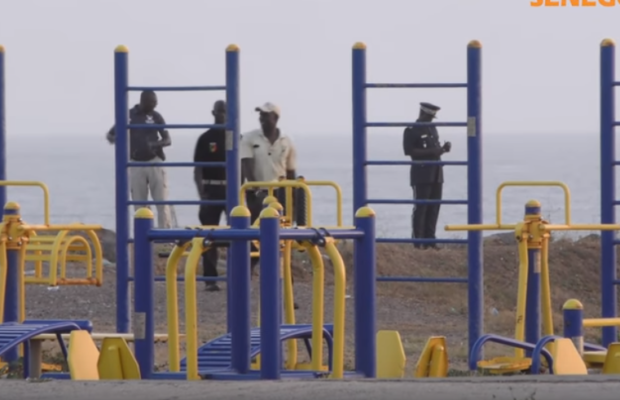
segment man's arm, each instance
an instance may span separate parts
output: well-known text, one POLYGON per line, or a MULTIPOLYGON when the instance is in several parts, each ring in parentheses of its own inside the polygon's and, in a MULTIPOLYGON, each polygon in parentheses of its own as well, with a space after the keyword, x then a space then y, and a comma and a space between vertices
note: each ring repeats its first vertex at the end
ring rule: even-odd
POLYGON ((240 144, 240 153, 242 172, 243 175, 248 182, 256 181, 254 173, 254 162, 252 144, 251 140, 248 139, 246 134, 246 137, 241 139, 240 144))
POLYGON ((286 179, 292 180, 296 179, 296 175, 297 159, 296 148, 291 141, 290 149, 287 157, 286 164, 286 179))
MULTIPOLYGON (((152 144, 152 146, 161 147, 166 147, 171 145, 171 139, 168 130, 164 129, 158 129, 159 133, 161 137, 162 138, 158 141, 152 144)), ((165 125, 165 121, 163 117, 160 113, 155 113, 154 118, 156 124, 161 125, 165 125)))
POLYGON ((115 126, 112 126, 108 132, 106 133, 106 137, 107 141, 111 144, 114 144, 115 142, 115 126))
MULTIPOLYGON (((203 199, 204 195, 204 185, 202 185, 202 168, 197 166, 194 169, 194 181, 198 192, 199 198, 203 199)), ((202 145, 203 136, 201 135, 197 141, 195 148, 193 162, 200 162, 201 157, 200 156, 200 152, 202 145)))

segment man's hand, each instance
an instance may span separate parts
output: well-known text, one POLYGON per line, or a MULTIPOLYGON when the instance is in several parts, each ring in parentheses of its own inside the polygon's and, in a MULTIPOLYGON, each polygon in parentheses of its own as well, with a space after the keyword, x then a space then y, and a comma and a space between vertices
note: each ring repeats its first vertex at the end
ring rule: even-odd
POLYGON ((442 149, 447 153, 448 152, 450 152, 451 148, 451 142, 445 142, 443 146, 442 145, 442 149))

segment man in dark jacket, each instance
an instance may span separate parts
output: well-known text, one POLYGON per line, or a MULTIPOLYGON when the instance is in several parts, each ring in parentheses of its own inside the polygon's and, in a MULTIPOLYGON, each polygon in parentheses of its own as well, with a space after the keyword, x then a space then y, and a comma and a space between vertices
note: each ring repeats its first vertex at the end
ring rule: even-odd
MULTIPOLYGON (((451 150, 451 142, 440 144, 438 132, 436 126, 412 126, 405 129, 403 136, 403 148, 405 155, 410 156, 415 163, 410 168, 410 184, 413 190, 414 200, 441 200, 442 196, 443 176, 443 166, 424 164, 423 161, 441 161, 441 155, 451 150)), ((440 204, 417 204, 413 206, 412 221, 412 238, 425 239, 435 239, 435 232, 440 208, 440 204)), ((434 104, 422 102, 419 117, 416 122, 432 122, 440 108, 434 104)), ((417 248, 426 248, 431 247, 436 248, 436 244, 413 244, 417 248)))
MULTIPOLYGON (((171 146, 171 139, 168 131, 164 129, 149 129, 129 129, 129 157, 132 162, 152 162, 161 163, 162 165, 129 168, 129 181, 132 200, 137 201, 148 201, 149 191, 154 201, 166 201, 168 196, 166 171, 163 164, 166 158, 162 147, 171 146)), ((158 103, 156 93, 151 90, 146 90, 141 93, 140 102, 129 110, 129 117, 128 124, 142 124, 165 125, 165 121, 162 115, 155 109, 158 103)), ((158 228, 172 228, 172 214, 169 206, 160 204, 156 206, 158 223, 158 228)), ((115 127, 112 127, 105 136, 111 145, 115 143, 115 127)), ((135 210, 139 209, 145 205, 135 204, 135 210)))

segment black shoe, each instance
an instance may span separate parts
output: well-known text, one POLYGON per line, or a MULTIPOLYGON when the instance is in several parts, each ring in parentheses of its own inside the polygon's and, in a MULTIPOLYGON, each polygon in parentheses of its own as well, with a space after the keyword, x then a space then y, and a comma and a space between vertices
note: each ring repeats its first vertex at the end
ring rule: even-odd
POLYGON ((216 282, 206 282, 206 290, 211 292, 215 292, 220 290, 220 289, 216 282))
POLYGON ((295 302, 294 303, 294 308, 295 310, 299 309, 299 305, 295 302))

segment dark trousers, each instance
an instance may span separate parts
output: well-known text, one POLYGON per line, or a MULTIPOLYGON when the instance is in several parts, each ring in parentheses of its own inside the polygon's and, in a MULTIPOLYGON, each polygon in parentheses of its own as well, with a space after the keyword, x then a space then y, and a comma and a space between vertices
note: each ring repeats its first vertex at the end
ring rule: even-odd
MULTIPOLYGON (((220 224, 221 215, 226 213, 226 205, 201 205, 199 211, 199 218, 201 225, 215 226, 220 224)), ((218 255, 218 250, 216 247, 212 247, 203 254, 202 258, 203 262, 203 276, 208 277, 218 277, 217 267, 218 255)), ((205 191, 207 194, 203 200, 223 200, 225 197, 225 186, 206 186, 205 191)))
MULTIPOLYGON (((412 218, 412 237, 420 239, 436 239, 435 233, 440 209, 440 204, 416 204, 413 209, 412 218)), ((413 186, 413 194, 414 200, 440 200, 442 197, 442 183, 431 183, 427 184, 417 184, 413 186)), ((436 247, 435 243, 425 245, 415 244, 415 248, 424 247, 436 247)))

